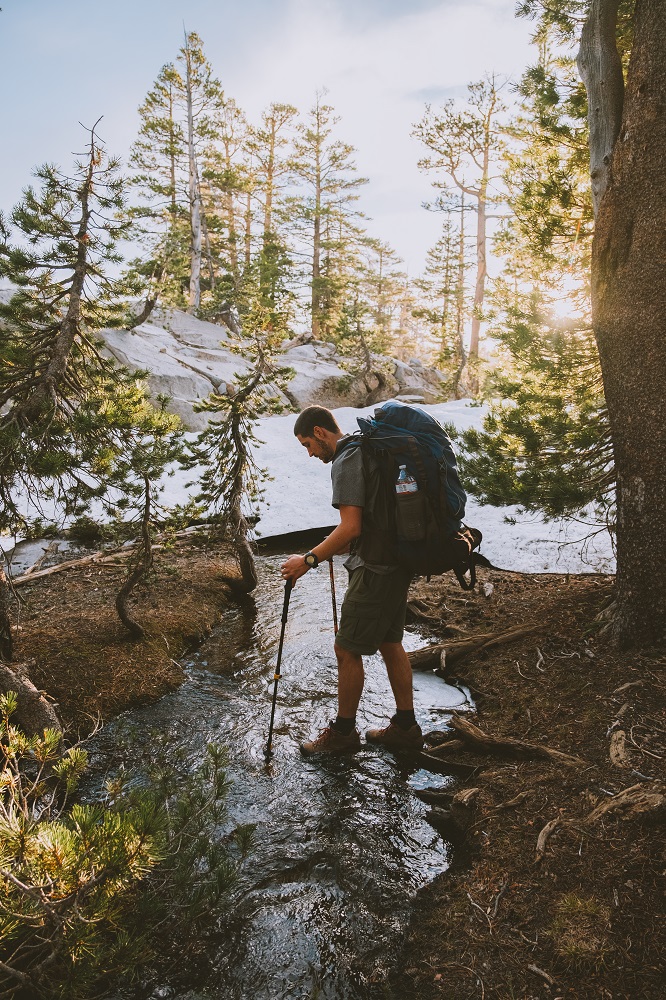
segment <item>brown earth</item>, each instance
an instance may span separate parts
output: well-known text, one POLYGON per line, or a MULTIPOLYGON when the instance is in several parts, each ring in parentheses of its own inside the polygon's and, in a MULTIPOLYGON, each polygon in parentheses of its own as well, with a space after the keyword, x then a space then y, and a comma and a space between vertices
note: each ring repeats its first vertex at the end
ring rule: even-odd
POLYGON ((106 719, 131 705, 149 701, 180 685, 185 674, 177 660, 187 648, 198 644, 209 632, 230 600, 229 579, 238 578, 238 568, 230 550, 200 534, 192 538, 178 539, 155 552, 153 568, 147 581, 138 586, 129 600, 131 612, 148 634, 144 641, 133 640, 118 620, 114 604, 116 595, 127 574, 127 559, 119 555, 117 562, 94 563, 70 568, 16 588, 13 599, 14 659, 18 662, 30 661, 28 671, 32 682, 56 703, 56 709, 64 725, 86 736, 98 719, 106 719))
POLYGON ((603 629, 603 610, 611 600, 613 580, 607 577, 528 576, 485 570, 480 590, 468 596, 452 581, 416 584, 414 611, 429 622, 436 641, 478 634, 503 632, 516 626, 535 627, 535 632, 460 660, 445 672, 469 685, 478 707, 473 722, 488 735, 531 741, 584 759, 580 765, 466 752, 465 748, 440 750, 453 764, 476 764, 479 770, 458 781, 453 791, 469 790, 468 828, 453 851, 453 867, 420 893, 400 965, 391 985, 395 996, 432 1000, 533 1000, 544 998, 575 1000, 661 1000, 665 996, 664 961, 666 957, 664 815, 666 720, 664 692, 665 651, 621 652, 603 629), (653 802, 620 809, 622 790, 636 786, 638 793, 654 792, 653 802), (538 836, 550 823, 542 844, 537 852, 538 836), (492 595, 483 596, 483 583, 492 584, 492 595), (602 815, 589 817, 596 806, 602 815))

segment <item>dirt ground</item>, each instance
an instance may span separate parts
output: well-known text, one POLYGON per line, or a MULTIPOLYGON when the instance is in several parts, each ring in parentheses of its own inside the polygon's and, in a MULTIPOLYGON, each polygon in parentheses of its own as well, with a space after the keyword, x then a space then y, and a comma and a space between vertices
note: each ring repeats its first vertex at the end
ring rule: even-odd
POLYGON ((197 645, 209 632, 230 600, 228 580, 238 577, 237 565, 229 550, 201 535, 190 538, 175 540, 155 552, 153 569, 147 582, 138 586, 129 601, 131 612, 148 633, 144 642, 132 639, 117 617, 114 605, 116 594, 127 574, 127 560, 120 556, 112 562, 86 564, 37 579, 15 589, 12 610, 14 629, 14 661, 30 662, 28 672, 33 683, 55 702, 57 712, 66 728, 85 737, 98 719, 104 720, 130 706, 153 699, 180 685, 185 675, 177 661, 186 649, 197 645))
MULTIPOLYGON (((581 758, 577 765, 447 748, 446 755, 458 776, 453 792, 469 793, 472 823, 453 848, 451 869, 420 893, 399 966, 390 983, 390 995, 419 1000, 658 1000, 666 995, 663 969, 666 952, 664 810, 613 809, 624 789, 636 786, 663 798, 666 725, 663 651, 620 653, 597 618, 612 596, 612 579, 600 576, 532 576, 484 570, 476 591, 467 595, 452 578, 415 584, 411 597, 412 613, 434 641, 449 641, 521 628, 531 631, 445 666, 447 677, 459 679, 470 687, 478 709, 473 721, 488 735, 531 741, 581 758), (605 804, 614 806, 596 819, 589 816, 605 804)), ((232 556, 204 538, 179 540, 155 554, 155 572, 131 602, 136 617, 150 632, 145 643, 130 639, 115 615, 114 597, 127 569, 124 564, 84 565, 17 588, 16 660, 33 660, 31 679, 54 699, 64 723, 85 735, 99 715, 104 719, 137 702, 149 700, 180 684, 183 676, 176 658, 208 632, 230 599, 226 579, 237 572, 232 556)))
POLYGON ((619 651, 597 618, 612 597, 612 579, 600 576, 535 576, 485 571, 478 591, 464 594, 454 581, 417 583, 412 608, 438 641, 525 627, 535 631, 463 659, 446 672, 470 686, 479 712, 472 721, 488 735, 526 740, 582 758, 579 765, 446 749, 446 758, 455 763, 476 765, 478 769, 458 781, 453 791, 470 790, 471 824, 453 851, 453 867, 420 894, 398 972, 392 983, 393 995, 429 1000, 524 1000, 540 998, 575 1000, 664 1000, 665 985, 666 927, 664 916, 666 857, 663 838, 666 725, 664 690, 666 659, 663 649, 639 654, 619 651), (621 791, 635 786, 643 801, 651 791, 655 800, 622 809, 621 791))

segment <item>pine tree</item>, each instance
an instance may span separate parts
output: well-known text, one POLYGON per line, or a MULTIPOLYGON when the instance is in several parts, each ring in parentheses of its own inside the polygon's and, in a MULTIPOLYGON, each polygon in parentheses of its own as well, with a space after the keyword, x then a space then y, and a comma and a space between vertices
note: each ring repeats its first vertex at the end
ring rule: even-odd
POLYGON ((310 297, 311 328, 313 337, 319 339, 332 328, 329 317, 336 297, 335 284, 338 280, 337 257, 344 244, 340 238, 347 224, 359 216, 353 207, 359 196, 358 189, 368 181, 356 175, 356 168, 352 158, 354 151, 353 147, 333 137, 335 127, 339 121, 332 106, 323 103, 323 93, 317 93, 315 103, 309 113, 307 121, 299 126, 292 163, 294 173, 301 178, 306 192, 292 202, 292 213, 300 217, 306 248, 310 297))
POLYGON ((59 517, 81 516, 95 498, 111 505, 113 491, 121 490, 129 502, 142 492, 127 474, 126 452, 138 434, 149 452, 150 440, 163 439, 174 430, 173 417, 150 406, 147 389, 139 376, 119 367, 103 353, 97 332, 103 327, 123 325, 124 307, 119 295, 123 282, 108 276, 108 268, 121 262, 115 246, 130 224, 124 212, 123 182, 116 161, 108 159, 93 127, 86 156, 78 162, 74 176, 69 177, 50 164, 35 171, 41 188, 28 187, 8 222, 1 222, 6 241, 0 247, 0 273, 17 288, 7 304, 0 305, 0 400, 0 529, 14 534, 24 529, 46 501, 53 504, 59 517))
POLYGON ((612 524, 614 476, 611 443, 598 359, 590 324, 588 275, 592 219, 586 160, 586 101, 570 58, 555 45, 551 30, 538 34, 539 60, 520 80, 521 107, 512 127, 514 145, 508 155, 505 182, 511 215, 495 245, 507 263, 493 290, 494 319, 489 330, 500 346, 502 364, 491 379, 490 395, 505 402, 492 405, 483 431, 464 434, 466 453, 461 460, 471 489, 483 500, 495 504, 516 504, 549 517, 578 516, 585 510, 598 525, 612 524), (567 288, 570 317, 560 317, 562 289, 567 288))
POLYGON ((291 314, 292 294, 283 282, 285 263, 279 259, 273 260, 273 273, 267 273, 268 261, 259 254, 251 270, 252 282, 248 297, 249 307, 242 317, 242 336, 234 348, 249 367, 235 375, 232 388, 225 394, 214 393, 197 408, 213 418, 191 446, 186 468, 204 468, 198 479, 199 491, 194 500, 218 520, 223 534, 230 540, 238 556, 241 579, 235 583, 238 590, 248 593, 256 587, 257 579, 249 536, 256 506, 262 495, 261 484, 267 473, 254 462, 253 448, 256 443, 255 424, 262 415, 282 412, 283 391, 294 371, 279 364, 279 357, 291 314))
POLYGON ((147 248, 147 260, 133 262, 131 277, 136 285, 143 284, 153 300, 156 285, 164 300, 196 312, 201 304, 203 260, 207 254, 210 267, 211 257, 206 242, 207 229, 202 200, 202 166, 205 148, 215 136, 215 116, 224 101, 222 89, 204 53, 202 41, 195 32, 188 32, 175 62, 162 68, 153 87, 139 109, 141 124, 139 136, 132 148, 130 162, 135 171, 133 182, 143 203, 134 209, 133 216, 144 221, 144 242, 147 248))
POLYGON ((461 381, 466 359, 463 336, 467 305, 465 280, 468 264, 465 241, 465 200, 462 194, 458 209, 451 200, 441 205, 446 213, 439 242, 429 250, 423 275, 414 282, 421 295, 421 301, 413 310, 415 316, 428 324, 434 364, 449 375, 449 387, 454 398, 461 394, 461 381))
MULTIPOLYGON (((456 189, 472 201, 476 212, 476 274, 472 313, 471 335, 468 359, 472 369, 478 367, 480 330, 482 320, 487 274, 487 226, 488 208, 498 199, 497 191, 493 189, 497 182, 497 165, 505 146, 501 122, 505 107, 500 94, 501 87, 492 76, 484 80, 468 85, 468 97, 465 105, 458 108, 454 100, 447 101, 437 113, 428 107, 425 115, 415 128, 414 133, 431 152, 419 163, 423 169, 435 171, 445 179, 433 181, 434 186, 448 193, 456 189)), ((478 380, 473 369, 470 379, 470 387, 476 392, 478 380)))
POLYGON ((133 749, 133 760, 142 780, 129 772, 109 776, 100 803, 80 804, 77 792, 88 765, 88 755, 80 744, 66 748, 60 732, 47 729, 39 736, 27 738, 13 722, 18 700, 14 692, 0 695, 0 992, 6 996, 77 1000, 124 993, 128 983, 149 967, 182 963, 186 953, 200 954, 201 941, 218 919, 229 913, 243 888, 243 866, 252 846, 252 826, 242 825, 229 834, 227 824, 222 822, 229 785, 224 751, 209 744, 201 767, 183 778, 160 750, 158 736, 133 749))

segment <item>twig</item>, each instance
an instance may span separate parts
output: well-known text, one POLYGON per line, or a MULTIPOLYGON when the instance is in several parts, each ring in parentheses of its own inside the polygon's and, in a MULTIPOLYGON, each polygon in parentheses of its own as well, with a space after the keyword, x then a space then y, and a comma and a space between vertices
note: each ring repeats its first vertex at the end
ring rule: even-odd
POLYGON ((536 860, 539 861, 544 857, 547 841, 550 836, 562 823, 561 819, 558 816, 557 818, 550 820, 542 829, 538 837, 536 849, 536 860))

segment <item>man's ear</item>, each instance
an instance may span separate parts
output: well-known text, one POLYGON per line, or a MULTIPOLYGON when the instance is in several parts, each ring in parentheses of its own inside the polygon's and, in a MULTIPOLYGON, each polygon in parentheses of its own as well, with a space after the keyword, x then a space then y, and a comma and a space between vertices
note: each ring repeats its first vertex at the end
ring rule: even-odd
POLYGON ((314 426, 313 431, 313 437, 318 440, 322 441, 326 440, 327 432, 325 429, 319 426, 314 426))

